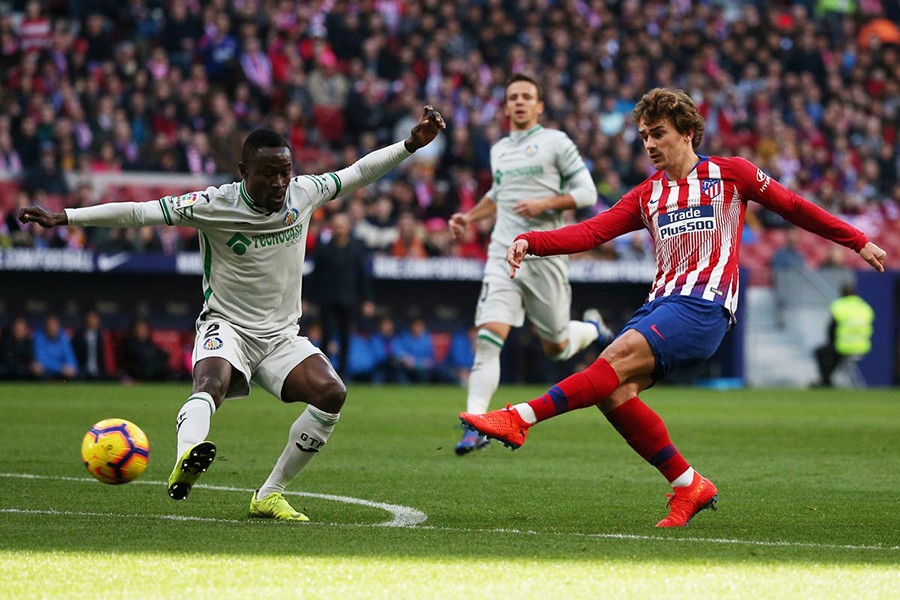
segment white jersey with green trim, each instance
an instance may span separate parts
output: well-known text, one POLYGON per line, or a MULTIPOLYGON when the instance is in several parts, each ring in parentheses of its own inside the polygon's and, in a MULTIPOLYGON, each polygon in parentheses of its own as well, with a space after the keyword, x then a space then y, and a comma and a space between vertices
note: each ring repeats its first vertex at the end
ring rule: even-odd
POLYGON ((179 196, 167 196, 159 200, 167 224, 198 228, 203 272, 204 308, 199 318, 220 317, 255 334, 273 333, 297 323, 301 313, 301 287, 309 222, 314 211, 340 193, 340 180, 332 172, 324 175, 301 175, 291 180, 283 207, 278 212, 268 213, 255 206, 246 192, 243 181, 179 196))
POLYGON ((587 168, 575 144, 564 132, 537 125, 527 131, 514 131, 493 145, 490 154, 493 185, 486 195, 497 205, 497 214, 488 251, 489 258, 505 259, 507 251, 516 236, 527 231, 539 231, 556 229, 563 225, 561 211, 551 210, 530 218, 517 215, 513 207, 519 200, 546 198, 566 193, 572 178, 587 168))
POLYGON ((321 175, 301 175, 291 179, 283 206, 279 211, 269 213, 255 206, 246 191, 243 181, 177 196, 168 196, 152 202, 115 202, 89 207, 65 209, 67 224, 77 226, 128 227, 163 224, 197 228, 200 233, 200 248, 203 265, 204 307, 199 319, 217 316, 259 335, 273 334, 297 323, 301 315, 301 281, 309 222, 314 211, 327 202, 376 181, 410 155, 403 140, 370 153, 345 169, 321 175))

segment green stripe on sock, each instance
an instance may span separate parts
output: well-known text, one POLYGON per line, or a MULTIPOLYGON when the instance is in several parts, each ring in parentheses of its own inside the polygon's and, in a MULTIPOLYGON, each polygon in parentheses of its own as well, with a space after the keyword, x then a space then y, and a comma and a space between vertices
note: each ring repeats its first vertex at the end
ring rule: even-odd
POLYGON ((307 411, 310 417, 311 417, 319 423, 324 426, 329 426, 334 425, 338 420, 335 418, 326 417, 321 410, 314 410, 312 406, 308 406, 307 411))
POLYGON ((203 395, 198 394, 190 395, 187 401, 196 399, 205 401, 209 405, 212 412, 214 412, 214 401, 207 397, 203 395))
POLYGON ((501 348, 504 346, 504 341, 501 337, 494 333, 488 330, 482 330, 478 332, 477 338, 486 341, 495 345, 501 348))

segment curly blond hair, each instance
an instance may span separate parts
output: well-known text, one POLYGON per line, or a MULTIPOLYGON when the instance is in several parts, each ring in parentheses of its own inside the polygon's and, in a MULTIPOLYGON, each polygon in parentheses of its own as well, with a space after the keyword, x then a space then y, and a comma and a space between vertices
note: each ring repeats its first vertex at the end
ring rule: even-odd
POLYGON ((679 89, 655 88, 644 94, 633 110, 633 118, 635 123, 639 125, 642 120, 647 123, 654 123, 665 120, 669 120, 680 134, 684 135, 693 132, 692 145, 695 151, 702 141, 705 125, 704 121, 695 103, 684 91, 679 89))

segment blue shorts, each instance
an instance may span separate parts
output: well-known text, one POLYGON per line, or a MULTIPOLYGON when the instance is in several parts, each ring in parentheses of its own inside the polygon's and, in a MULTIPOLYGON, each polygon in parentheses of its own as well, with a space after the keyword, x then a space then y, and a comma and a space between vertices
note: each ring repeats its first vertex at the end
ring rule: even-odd
POLYGON ((640 308, 623 328, 622 333, 632 328, 643 335, 649 343, 656 361, 653 378, 657 380, 664 378, 676 368, 696 365, 712 356, 718 348, 728 328, 730 320, 728 311, 720 304, 689 296, 668 296, 653 300, 640 308))

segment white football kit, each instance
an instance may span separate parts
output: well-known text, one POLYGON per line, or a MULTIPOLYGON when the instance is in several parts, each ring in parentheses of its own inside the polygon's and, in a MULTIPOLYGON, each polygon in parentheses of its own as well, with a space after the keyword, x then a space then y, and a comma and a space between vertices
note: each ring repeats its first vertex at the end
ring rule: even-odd
POLYGON ((298 336, 301 311, 301 284, 309 222, 314 211, 327 202, 374 182, 410 155, 402 141, 369 154, 344 170, 320 175, 301 175, 291 179, 283 207, 277 212, 268 213, 253 204, 242 181, 178 196, 167 196, 156 201, 136 203, 112 203, 93 207, 65 210, 71 225, 124 227, 152 225, 186 226, 198 229, 203 271, 204 305, 196 324, 197 332, 193 353, 193 364, 207 357, 223 357, 244 375, 244 379, 234 377, 226 398, 247 395, 251 378, 279 399, 284 380, 294 367, 312 354, 322 354, 307 338, 298 336))
POLYGON ((497 321, 517 327, 523 325, 526 313, 537 329, 542 339, 556 343, 567 340, 570 317, 571 289, 568 279, 568 256, 541 257, 528 256, 514 278, 510 279, 505 254, 517 235, 529 231, 542 231, 556 229, 563 225, 562 212, 551 210, 533 217, 519 216, 513 208, 520 200, 545 198, 570 193, 579 209, 596 203, 596 189, 576 146, 564 132, 538 125, 527 131, 514 131, 491 147, 492 188, 485 194, 497 206, 496 221, 492 233, 481 291, 476 311, 475 326, 497 321))

